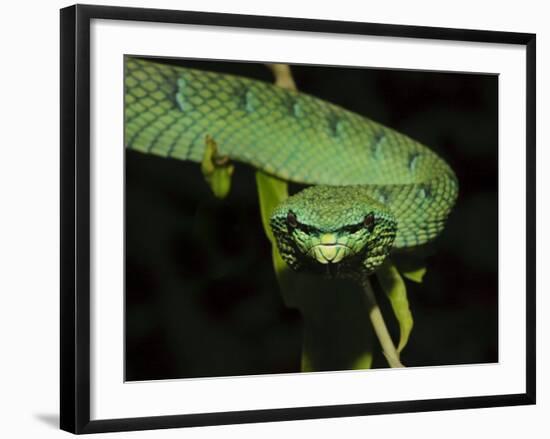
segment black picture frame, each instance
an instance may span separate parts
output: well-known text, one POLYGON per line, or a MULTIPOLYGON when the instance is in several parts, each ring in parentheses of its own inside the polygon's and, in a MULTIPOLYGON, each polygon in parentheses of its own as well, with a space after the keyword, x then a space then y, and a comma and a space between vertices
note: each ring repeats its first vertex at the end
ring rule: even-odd
POLYGON ((62 429, 76 434, 151 429, 336 417, 534 404, 536 399, 535 306, 535 203, 536 195, 535 181, 536 35, 527 33, 520 33, 305 19, 118 7, 75 5, 61 10, 61 164, 61 278, 60 423, 62 429), (316 32, 512 44, 526 46, 526 136, 527 154, 526 265, 527 269, 526 300, 526 393, 503 395, 324 406, 142 417, 123 419, 90 420, 90 126, 90 23, 92 19, 122 20, 316 32))

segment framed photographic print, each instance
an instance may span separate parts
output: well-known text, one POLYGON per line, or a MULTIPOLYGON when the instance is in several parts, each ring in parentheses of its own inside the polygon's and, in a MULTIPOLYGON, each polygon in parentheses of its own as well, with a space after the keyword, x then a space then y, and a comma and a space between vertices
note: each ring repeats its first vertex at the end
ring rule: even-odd
POLYGON ((61 10, 61 429, 84 433, 530 404, 535 404, 535 34, 193 12, 77 5, 61 10))

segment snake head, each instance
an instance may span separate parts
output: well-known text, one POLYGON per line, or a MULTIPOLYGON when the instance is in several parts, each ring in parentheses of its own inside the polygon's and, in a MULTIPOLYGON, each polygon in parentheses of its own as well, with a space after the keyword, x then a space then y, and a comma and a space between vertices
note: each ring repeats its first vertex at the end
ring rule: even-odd
POLYGON ((369 196, 365 187, 359 186, 312 186, 288 198, 274 210, 270 219, 270 223, 280 254, 287 264, 294 270, 326 273, 333 277, 338 276, 359 273, 371 274, 382 264, 391 250, 397 231, 397 222, 387 207, 369 196))

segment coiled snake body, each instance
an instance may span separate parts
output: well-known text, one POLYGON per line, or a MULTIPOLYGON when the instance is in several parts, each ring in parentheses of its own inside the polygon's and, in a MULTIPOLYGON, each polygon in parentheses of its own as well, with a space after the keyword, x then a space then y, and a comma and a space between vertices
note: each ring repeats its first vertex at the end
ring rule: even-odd
POLYGON ((418 246, 427 243, 440 233, 457 197, 458 184, 452 169, 431 150, 406 136, 364 117, 312 96, 283 89, 257 80, 161 64, 150 61, 127 57, 125 63, 125 144, 129 149, 176 159, 202 162, 205 152, 205 136, 215 139, 221 157, 244 163, 280 179, 312 186, 285 200, 273 211, 270 223, 283 259, 294 269, 330 266, 333 273, 360 270, 371 274, 392 250, 418 246))

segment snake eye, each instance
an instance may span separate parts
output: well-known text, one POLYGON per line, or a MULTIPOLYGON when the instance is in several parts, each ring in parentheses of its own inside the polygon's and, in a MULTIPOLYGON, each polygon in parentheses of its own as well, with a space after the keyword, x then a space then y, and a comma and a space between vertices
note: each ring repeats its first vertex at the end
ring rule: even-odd
POLYGON ((371 213, 364 217, 363 224, 366 229, 370 232, 373 230, 375 221, 374 217, 375 216, 371 213))
POLYGON ((290 210, 287 214, 287 224, 292 228, 296 228, 298 225, 297 219, 295 214, 291 211, 290 210))

